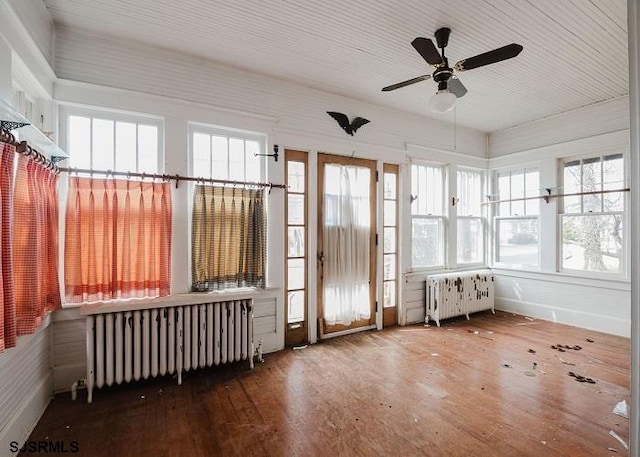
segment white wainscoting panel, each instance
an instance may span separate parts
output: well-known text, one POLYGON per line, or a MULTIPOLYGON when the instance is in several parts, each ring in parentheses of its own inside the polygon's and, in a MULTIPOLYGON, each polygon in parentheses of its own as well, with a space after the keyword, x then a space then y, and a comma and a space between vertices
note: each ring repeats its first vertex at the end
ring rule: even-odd
POLYGON ((46 408, 52 396, 52 385, 50 347, 51 338, 49 321, 48 317, 42 326, 33 334, 19 337, 16 347, 5 350, 0 356, 0 455, 7 455, 11 442, 17 442, 21 444, 27 439, 46 408))
POLYGON ((626 337, 630 337, 630 285, 623 282, 573 278, 558 274, 528 273, 515 272, 511 273, 496 271, 496 309, 512 312, 546 320, 585 328, 626 337))

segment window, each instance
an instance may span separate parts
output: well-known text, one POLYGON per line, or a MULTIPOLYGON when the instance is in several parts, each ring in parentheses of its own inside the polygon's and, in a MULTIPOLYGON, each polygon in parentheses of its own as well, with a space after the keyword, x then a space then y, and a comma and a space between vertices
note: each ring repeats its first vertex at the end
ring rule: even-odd
MULTIPOLYGON (((245 287, 264 288, 266 280, 266 198, 264 189, 238 184, 232 187, 207 184, 194 186, 191 241, 192 258, 192 291, 226 290, 245 287)), ((263 172, 261 156, 255 156, 265 150, 266 136, 232 130, 225 130, 199 124, 191 124, 190 140, 193 175, 203 178, 247 182, 262 182, 263 172)))
POLYGON ((456 204, 457 212, 457 265, 484 263, 484 219, 482 215, 483 178, 485 174, 480 170, 459 168, 457 172, 457 192, 458 200, 456 204))
MULTIPOLYGON (((287 277, 286 281, 287 299, 287 324, 289 329, 304 328, 303 324, 306 320, 307 286, 307 213, 306 208, 307 170, 307 156, 305 152, 288 150, 284 152, 286 157, 286 183, 288 187, 286 193, 287 197, 286 210, 287 241, 286 264, 287 277)), ((300 342, 306 341, 306 331, 298 336, 300 342)))
POLYGON ((539 170, 535 168, 518 169, 498 172, 496 176, 497 186, 497 200, 501 201, 495 205, 497 214, 494 220, 495 236, 495 265, 500 266, 535 269, 539 268, 539 223, 538 219, 540 200, 536 199, 523 200, 528 197, 535 197, 539 195, 539 170))
POLYGON ((411 206, 412 222, 412 268, 432 268, 444 266, 445 237, 444 233, 446 220, 444 215, 445 175, 443 166, 430 164, 412 164, 411 169, 412 202, 411 206))
MULTIPOLYGON (((172 204, 170 184, 137 179, 98 178, 73 174, 69 181, 65 224, 64 282, 67 303, 119 299, 166 296, 170 293, 170 269, 172 204)), ((71 107, 65 107, 60 114, 66 123, 65 135, 71 168, 140 173, 157 173, 161 171, 162 155, 162 121, 156 118, 71 107)))
POLYGON ((562 176, 565 194, 586 193, 582 195, 572 195, 564 197, 560 224, 562 233, 561 266, 562 270, 576 270, 588 272, 623 274, 623 242, 624 210, 625 204, 624 193, 614 191, 624 187, 624 163, 622 153, 610 155, 563 161, 562 176))
POLYGON ((398 253, 397 247, 398 225, 398 165, 384 164, 383 175, 383 261, 384 268, 383 281, 383 307, 384 313, 383 318, 385 327, 396 324, 397 320, 396 308, 397 304, 397 275, 398 253))
POLYGON ((70 157, 70 166, 82 169, 109 170, 124 172, 137 172, 156 173, 162 171, 162 121, 158 119, 115 113, 78 109, 64 111, 67 122, 67 151, 70 157))
POLYGON ((194 176, 224 180, 231 180, 255 182, 261 181, 263 177, 262 166, 263 162, 262 157, 256 155, 265 151, 265 136, 250 134, 242 132, 231 132, 194 124, 191 132, 193 167, 194 176))

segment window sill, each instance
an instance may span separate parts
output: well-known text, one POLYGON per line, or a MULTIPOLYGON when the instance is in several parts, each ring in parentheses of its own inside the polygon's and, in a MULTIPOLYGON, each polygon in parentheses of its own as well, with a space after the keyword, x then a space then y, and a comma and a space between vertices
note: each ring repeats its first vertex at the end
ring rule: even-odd
POLYGON ((122 300, 114 300, 81 304, 73 304, 65 305, 63 309, 80 307, 80 315, 84 316, 111 312, 145 310, 156 308, 164 308, 168 307, 221 302, 229 300, 239 300, 260 297, 269 297, 276 296, 280 289, 271 287, 263 289, 237 289, 226 291, 198 292, 187 293, 171 295, 165 297, 132 299, 122 300))

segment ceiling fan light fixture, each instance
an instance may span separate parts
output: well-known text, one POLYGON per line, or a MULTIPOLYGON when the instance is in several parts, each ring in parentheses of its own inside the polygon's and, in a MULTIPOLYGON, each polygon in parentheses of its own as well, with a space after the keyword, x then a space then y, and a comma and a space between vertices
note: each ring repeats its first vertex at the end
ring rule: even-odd
POLYGON ((454 108, 457 99, 456 95, 445 89, 443 90, 438 90, 431 98, 429 103, 431 111, 438 113, 442 113, 450 111, 454 108))

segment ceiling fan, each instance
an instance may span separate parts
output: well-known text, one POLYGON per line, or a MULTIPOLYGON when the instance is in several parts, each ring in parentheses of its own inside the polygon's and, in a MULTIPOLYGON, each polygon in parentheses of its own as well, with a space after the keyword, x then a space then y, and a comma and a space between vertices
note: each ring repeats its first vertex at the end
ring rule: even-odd
POLYGON ((435 71, 431 75, 427 74, 382 88, 382 91, 390 91, 424 81, 432 78, 438 85, 438 92, 430 99, 430 106, 433 111, 442 113, 451 110, 455 105, 456 99, 465 95, 467 90, 460 80, 455 76, 453 72, 462 72, 512 58, 517 56, 523 49, 521 45, 513 43, 457 62, 454 66, 450 67, 444 51, 447 45, 451 30, 445 27, 437 30, 435 34, 438 50, 431 39, 420 37, 415 38, 411 44, 427 63, 435 67, 435 71))

